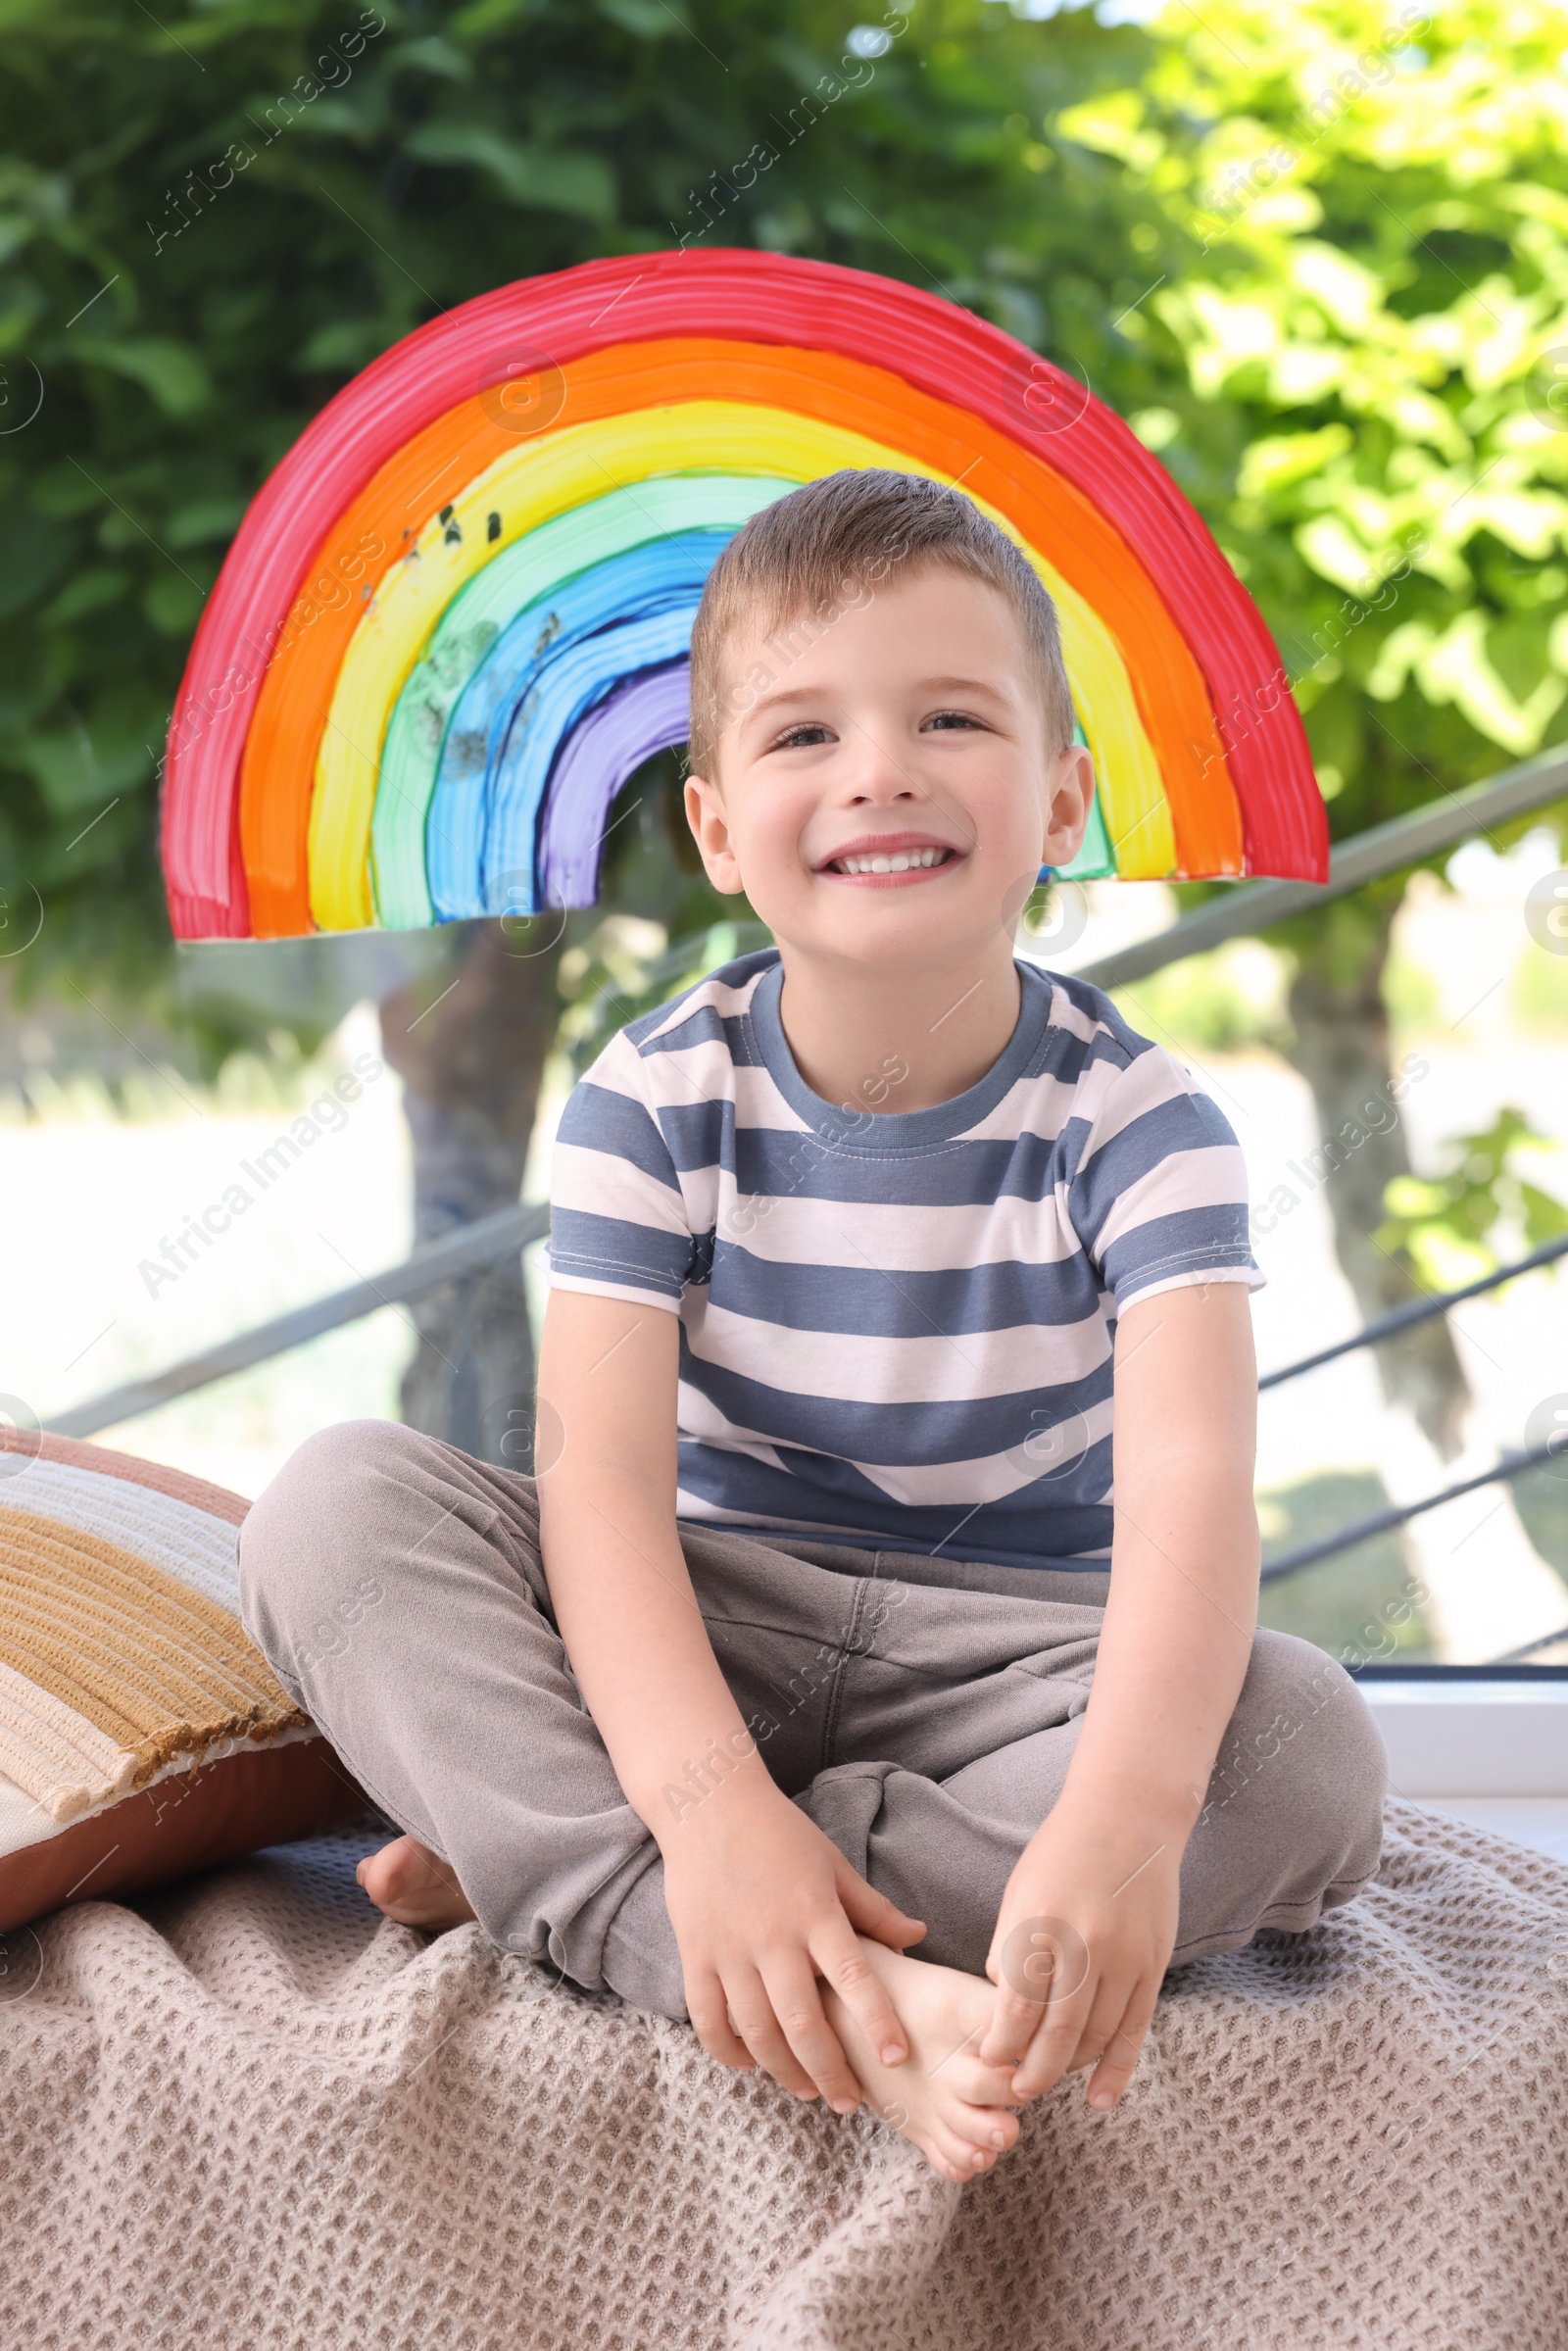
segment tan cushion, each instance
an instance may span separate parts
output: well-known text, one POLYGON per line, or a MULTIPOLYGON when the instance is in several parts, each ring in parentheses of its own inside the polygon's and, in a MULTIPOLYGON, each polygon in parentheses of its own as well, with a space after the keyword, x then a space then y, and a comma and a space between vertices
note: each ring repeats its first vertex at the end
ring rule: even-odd
POLYGON ((366 1798, 246 1636, 238 1614, 237 1531, 249 1505, 241 1496, 160 1465, 87 1444, 0 1428, 0 1933, 68 1902, 142 1889, 259 1846, 316 1833, 368 1808, 366 1798))

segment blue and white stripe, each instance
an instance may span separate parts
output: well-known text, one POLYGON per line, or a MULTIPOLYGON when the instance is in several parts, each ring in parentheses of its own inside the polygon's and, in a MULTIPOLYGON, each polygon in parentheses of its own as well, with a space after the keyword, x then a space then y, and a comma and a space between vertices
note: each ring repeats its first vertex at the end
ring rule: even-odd
POLYGON ((923 1111, 838 1109, 809 1091, 796 1069, 779 1017, 782 966, 771 949, 727 965, 615 1037, 574 1091, 560 1126, 552 1177, 552 1285, 666 1308, 681 1317, 678 1514, 684 1520, 1009 1565, 1105 1569, 1111 1538, 1112 1352, 1116 1314, 1135 1298, 1212 1280, 1262 1281, 1249 1245, 1245 1163, 1228 1121, 1169 1055, 1129 1029, 1101 992, 1020 963, 1021 1008, 1013 1039, 978 1086, 923 1111))

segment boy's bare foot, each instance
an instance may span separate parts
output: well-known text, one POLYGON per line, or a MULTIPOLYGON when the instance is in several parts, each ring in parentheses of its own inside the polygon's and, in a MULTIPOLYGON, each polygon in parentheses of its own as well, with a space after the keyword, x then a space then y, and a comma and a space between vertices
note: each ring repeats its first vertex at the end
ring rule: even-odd
POLYGON ((472 1920, 476 1917, 447 1864, 411 1836, 403 1835, 359 1863, 356 1879, 377 1908, 395 1921, 429 1931, 442 1932, 472 1920))
POLYGON ((899 2067, 883 2064, 844 2001, 825 1984, 821 1986, 825 2011, 872 2109, 917 2145, 942 2175, 960 2184, 985 2173, 1017 2139, 1019 2125, 1007 2087, 1013 2068, 981 2066, 975 2052, 989 2024, 996 1995, 988 1981, 901 1954, 870 1938, 858 1937, 860 1950, 885 1984, 910 2043, 910 2057, 899 2067))

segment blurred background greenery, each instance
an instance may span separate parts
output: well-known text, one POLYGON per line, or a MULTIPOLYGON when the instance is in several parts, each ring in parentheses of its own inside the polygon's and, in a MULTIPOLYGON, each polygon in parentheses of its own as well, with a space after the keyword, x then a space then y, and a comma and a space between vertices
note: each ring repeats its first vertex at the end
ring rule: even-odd
MULTIPOLYGON (((0 1074, 28 1112, 88 1070, 130 1108, 151 1065, 199 1090, 279 1083, 358 1000, 373 999, 409 1110, 416 1239, 517 1198, 544 1069, 749 937, 706 887, 676 815, 677 759, 633 779, 595 912, 521 947, 482 924, 428 937, 173 953, 156 864, 162 740, 193 628, 235 527, 268 469, 351 374, 432 315, 507 281, 592 258, 701 241, 808 255, 903 277, 978 311, 1087 381, 1168 465, 1259 603, 1282 648, 1339 838, 1484 776, 1562 735, 1568 644, 1568 21, 1550 0, 1458 0, 1437 12, 1361 0, 1057 7, 1043 0, 915 0, 857 20, 848 0, 0 0, 0 914, 19 943, 36 891, 47 915, 34 946, 0 963, 9 1012, 0 1074), (760 139, 777 159, 744 193, 728 176, 760 139), (473 983, 423 1019, 461 964, 473 983)), ((1391 1078, 1391 1028, 1427 1018, 1422 977, 1396 951, 1405 876, 1127 992, 1127 1017, 1177 1046, 1282 1053, 1303 1076, 1325 1136, 1391 1078)), ((1402 1120, 1372 1136, 1329 1195, 1339 1260, 1364 1316, 1411 1297, 1457 1249, 1474 1265, 1562 1213, 1529 1177, 1530 1121, 1508 1104, 1446 1165, 1413 1170, 1402 1120)), ((486 1450, 488 1398, 527 1383, 529 1331, 520 1284, 507 1271, 426 1304, 402 1401, 411 1419, 486 1450), (461 1399, 443 1368, 459 1331, 482 1369, 461 1399)), ((1471 1397, 1443 1322, 1378 1354, 1384 1392, 1445 1462, 1459 1454, 1471 1397)), ((1537 952, 1518 967, 1518 1017, 1547 1032, 1568 1027, 1568 965, 1537 952)))

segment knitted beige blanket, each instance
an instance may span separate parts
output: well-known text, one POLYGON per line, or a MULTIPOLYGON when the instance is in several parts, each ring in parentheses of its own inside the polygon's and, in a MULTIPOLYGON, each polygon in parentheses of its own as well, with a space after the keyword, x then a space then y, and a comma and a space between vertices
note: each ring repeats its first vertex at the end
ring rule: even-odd
POLYGON ((1108 2118, 1089 2112, 1080 2079, 1031 2109, 1019 2149, 987 2180, 959 2192, 864 2114, 847 2123, 709 2062, 686 2030, 567 1989, 466 1930, 434 1940, 375 1919, 352 1883, 353 1841, 279 1849, 138 1905, 87 1904, 10 1939, 0 1983, 0 2344, 8 2351, 1563 2351, 1568 2320, 1568 1869, 1397 1803, 1380 1882, 1306 1936, 1276 1935, 1171 1979, 1132 2092, 1108 2118))

